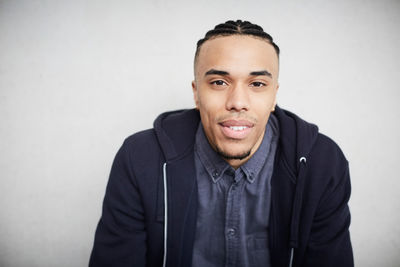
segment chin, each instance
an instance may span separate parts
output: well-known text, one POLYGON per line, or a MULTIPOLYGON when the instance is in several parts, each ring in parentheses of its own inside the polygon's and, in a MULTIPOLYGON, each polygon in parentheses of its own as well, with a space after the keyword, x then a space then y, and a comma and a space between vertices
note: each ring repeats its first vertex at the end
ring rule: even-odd
POLYGON ((217 145, 216 150, 216 152, 222 157, 228 160, 242 160, 247 158, 251 153, 251 149, 245 150, 239 150, 231 151, 233 150, 228 150, 220 149, 217 145))

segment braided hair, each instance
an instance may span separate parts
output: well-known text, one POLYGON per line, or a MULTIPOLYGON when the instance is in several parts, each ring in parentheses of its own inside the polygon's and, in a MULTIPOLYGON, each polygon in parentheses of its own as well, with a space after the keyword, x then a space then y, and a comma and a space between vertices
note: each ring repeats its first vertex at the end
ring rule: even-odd
POLYGON ((274 48, 278 56, 280 51, 279 47, 273 42, 273 39, 268 33, 264 32, 263 28, 258 25, 252 23, 248 21, 237 20, 235 21, 230 20, 218 25, 213 29, 207 32, 204 38, 198 41, 195 56, 195 63, 196 61, 202 44, 208 40, 218 37, 224 36, 237 35, 247 35, 256 37, 264 40, 271 44, 274 48))

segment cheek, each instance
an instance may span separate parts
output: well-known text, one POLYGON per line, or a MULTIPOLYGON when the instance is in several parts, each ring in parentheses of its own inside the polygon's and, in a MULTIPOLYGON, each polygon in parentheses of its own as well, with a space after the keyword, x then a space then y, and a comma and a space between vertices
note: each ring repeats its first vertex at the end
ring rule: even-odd
POLYGON ((269 113, 274 104, 275 99, 275 95, 271 94, 268 94, 268 95, 261 97, 260 96, 253 98, 252 106, 254 111, 260 116, 262 116, 269 113))
POLYGON ((205 101, 201 98, 199 98, 198 101, 198 108, 200 113, 201 121, 203 125, 204 128, 209 128, 210 122, 212 118, 211 119, 210 113, 210 109, 209 109, 207 101, 205 101))
POLYGON ((198 99, 198 104, 200 111, 201 112, 203 116, 207 116, 210 120, 214 119, 218 112, 221 108, 221 103, 223 103, 219 97, 217 96, 219 95, 206 94, 202 93, 204 94, 199 94, 198 99))
POLYGON ((264 126, 267 124, 269 116, 271 112, 274 105, 274 98, 271 96, 269 96, 268 99, 263 98, 259 98, 255 100, 253 107, 254 111, 260 126, 264 126))

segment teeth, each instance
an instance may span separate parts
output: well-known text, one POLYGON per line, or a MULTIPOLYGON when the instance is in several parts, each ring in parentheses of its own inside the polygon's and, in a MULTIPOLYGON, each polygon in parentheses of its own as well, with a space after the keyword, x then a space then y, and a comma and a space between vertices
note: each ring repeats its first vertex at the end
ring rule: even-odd
POLYGON ((230 126, 230 130, 231 129, 235 131, 241 131, 249 127, 245 126, 230 126))

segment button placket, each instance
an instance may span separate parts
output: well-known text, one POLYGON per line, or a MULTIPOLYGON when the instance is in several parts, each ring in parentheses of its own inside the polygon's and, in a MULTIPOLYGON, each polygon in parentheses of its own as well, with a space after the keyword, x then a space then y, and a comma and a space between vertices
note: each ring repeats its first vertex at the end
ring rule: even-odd
POLYGON ((226 203, 226 219, 225 223, 226 245, 226 267, 234 266, 235 264, 238 251, 237 250, 239 245, 238 243, 240 238, 238 230, 239 225, 240 203, 240 197, 239 195, 241 190, 238 190, 241 181, 238 181, 237 177, 233 177, 232 182, 229 187, 227 194, 226 203))

